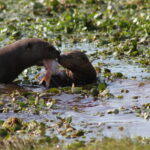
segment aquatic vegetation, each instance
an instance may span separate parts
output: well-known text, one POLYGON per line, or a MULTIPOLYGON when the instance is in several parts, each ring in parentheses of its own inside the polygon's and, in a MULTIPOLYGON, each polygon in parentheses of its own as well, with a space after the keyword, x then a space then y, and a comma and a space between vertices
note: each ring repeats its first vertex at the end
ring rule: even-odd
POLYGON ((0 149, 7 149, 11 148, 13 150, 13 149, 22 150, 28 150, 32 149, 41 150, 43 149, 48 150, 53 150, 57 149, 62 150, 64 149, 69 150, 97 150, 114 149, 119 148, 117 149, 127 150, 129 149, 134 150, 132 149, 139 150, 143 149, 145 150, 149 150, 150 147, 149 144, 150 141, 147 139, 143 139, 139 137, 139 138, 131 140, 132 139, 126 138, 120 139, 118 140, 110 138, 105 138, 100 141, 97 141, 99 140, 90 143, 86 143, 82 141, 76 141, 72 143, 66 145, 62 142, 61 144, 58 144, 58 140, 56 137, 50 138, 47 137, 36 140, 32 138, 28 139, 22 139, 14 137, 12 138, 14 139, 9 139, 6 141, 0 141, 1 142, 0 149), (43 144, 44 142, 44 146, 43 144))
POLYGON ((149 40, 150 42, 149 33, 149 25, 150 21, 149 10, 149 0, 140 1, 133 0, 132 2, 126 1, 100 1, 96 1, 86 2, 81 0, 80 2, 76 1, 50 1, 44 0, 40 2, 30 1, 32 0, 24 1, 19 0, 11 1, 9 0, 5 2, 1 2, 0 28, 1 36, 0 40, 2 45, 9 43, 17 39, 24 37, 37 37, 46 39, 50 41, 58 43, 58 47, 63 41, 68 41, 68 39, 70 43, 84 40, 91 42, 95 42, 99 45, 105 46, 109 45, 114 46, 109 49, 109 54, 111 53, 120 58, 126 57, 137 58, 137 62, 141 63, 145 65, 149 65, 149 40), (22 5, 26 6, 20 11, 16 10, 22 5), (145 63, 142 60, 144 55, 145 63))
POLYGON ((138 117, 142 117, 147 120, 149 120, 150 118, 150 103, 146 103, 144 104, 140 107, 135 107, 133 108, 135 112, 138 117))

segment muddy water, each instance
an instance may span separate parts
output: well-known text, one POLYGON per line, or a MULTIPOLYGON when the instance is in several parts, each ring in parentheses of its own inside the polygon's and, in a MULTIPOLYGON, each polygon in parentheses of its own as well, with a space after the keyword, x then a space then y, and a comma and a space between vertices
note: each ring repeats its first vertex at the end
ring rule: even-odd
MULTIPOLYGON (((72 116, 72 125, 77 129, 83 129, 85 132, 86 139, 97 138, 101 138, 105 136, 118 138, 123 137, 133 137, 137 136, 150 137, 150 121, 138 116, 133 112, 133 107, 143 106, 141 105, 145 103, 150 103, 150 80, 146 80, 145 77, 150 77, 150 73, 145 73, 144 68, 140 68, 136 65, 132 65, 127 63, 122 60, 116 60, 112 58, 110 59, 101 60, 97 60, 93 63, 97 63, 99 61, 103 61, 109 69, 113 72, 121 72, 128 78, 126 79, 118 80, 108 83, 108 90, 116 97, 121 95, 123 99, 116 98, 112 98, 105 100, 100 99, 96 100, 91 97, 83 97, 77 94, 67 94, 63 93, 60 95, 53 96, 57 101, 57 109, 53 109, 49 111, 45 114, 43 113, 39 115, 35 115, 27 112, 22 114, 20 113, 0 113, 0 119, 5 119, 9 117, 14 116, 21 118, 27 121, 33 120, 37 120, 41 121, 50 120, 47 124, 51 125, 58 121, 56 117, 58 114, 62 117, 67 117, 72 116), (108 114, 108 110, 116 109, 120 112, 117 114, 108 114), (128 90, 128 93, 122 93, 121 90, 128 90), (143 86, 139 86, 142 81, 143 86), (77 107, 79 109, 73 109, 77 107)), ((98 49, 94 45, 84 44, 84 47, 81 43, 81 45, 75 45, 69 49, 83 49, 89 50, 87 51, 91 53, 98 49)), ((14 85, 9 86, 1 85, 0 86, 1 93, 8 91, 13 91, 13 89, 20 88, 14 85)), ((41 91, 46 90, 42 87, 21 87, 22 90, 41 91)), ((69 48, 69 45, 62 45, 61 49, 65 49, 69 48)), ((47 131, 47 134, 53 134, 49 131, 47 131)), ((63 139, 63 137, 58 134, 59 137, 63 139)))

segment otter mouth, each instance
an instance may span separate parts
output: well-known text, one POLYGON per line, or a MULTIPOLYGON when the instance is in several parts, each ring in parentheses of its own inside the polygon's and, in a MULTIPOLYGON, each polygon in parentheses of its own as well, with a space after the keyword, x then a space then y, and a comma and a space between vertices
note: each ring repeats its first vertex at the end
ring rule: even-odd
POLYGON ((54 59, 44 59, 42 62, 44 66, 46 71, 45 75, 40 82, 40 84, 42 84, 46 86, 48 88, 50 85, 51 78, 53 73, 56 69, 56 65, 53 64, 56 64, 56 60, 54 59))

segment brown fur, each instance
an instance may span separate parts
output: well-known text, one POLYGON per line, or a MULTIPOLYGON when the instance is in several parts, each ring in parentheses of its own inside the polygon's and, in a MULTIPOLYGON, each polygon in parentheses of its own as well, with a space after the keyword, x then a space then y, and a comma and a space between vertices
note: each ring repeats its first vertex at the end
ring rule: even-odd
POLYGON ((52 86, 68 86, 72 84, 73 83, 75 83, 75 85, 81 85, 88 84, 92 83, 96 81, 96 72, 94 68, 90 62, 88 58, 83 52, 79 51, 73 51, 71 52, 65 53, 61 55, 60 54, 59 62, 63 67, 67 69, 57 73, 57 74, 52 76, 51 85, 52 86))
POLYGON ((3 48, 0 48, 0 82, 3 83, 7 83, 11 82, 25 69, 31 66, 44 59, 54 59, 59 57, 60 53, 51 45, 47 42, 43 40, 34 38, 31 38, 27 39, 19 40, 14 43, 7 46, 3 48))

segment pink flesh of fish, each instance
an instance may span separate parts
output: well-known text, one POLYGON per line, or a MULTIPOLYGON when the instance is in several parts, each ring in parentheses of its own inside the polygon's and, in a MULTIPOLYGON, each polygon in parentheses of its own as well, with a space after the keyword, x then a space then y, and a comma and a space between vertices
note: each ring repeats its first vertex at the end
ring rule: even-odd
POLYGON ((53 64, 52 66, 54 60, 52 59, 44 59, 43 62, 44 67, 45 65, 46 70, 46 74, 45 75, 40 82, 40 84, 44 83, 45 81, 46 87, 48 87, 50 86, 50 82, 52 74, 52 68, 53 64))

